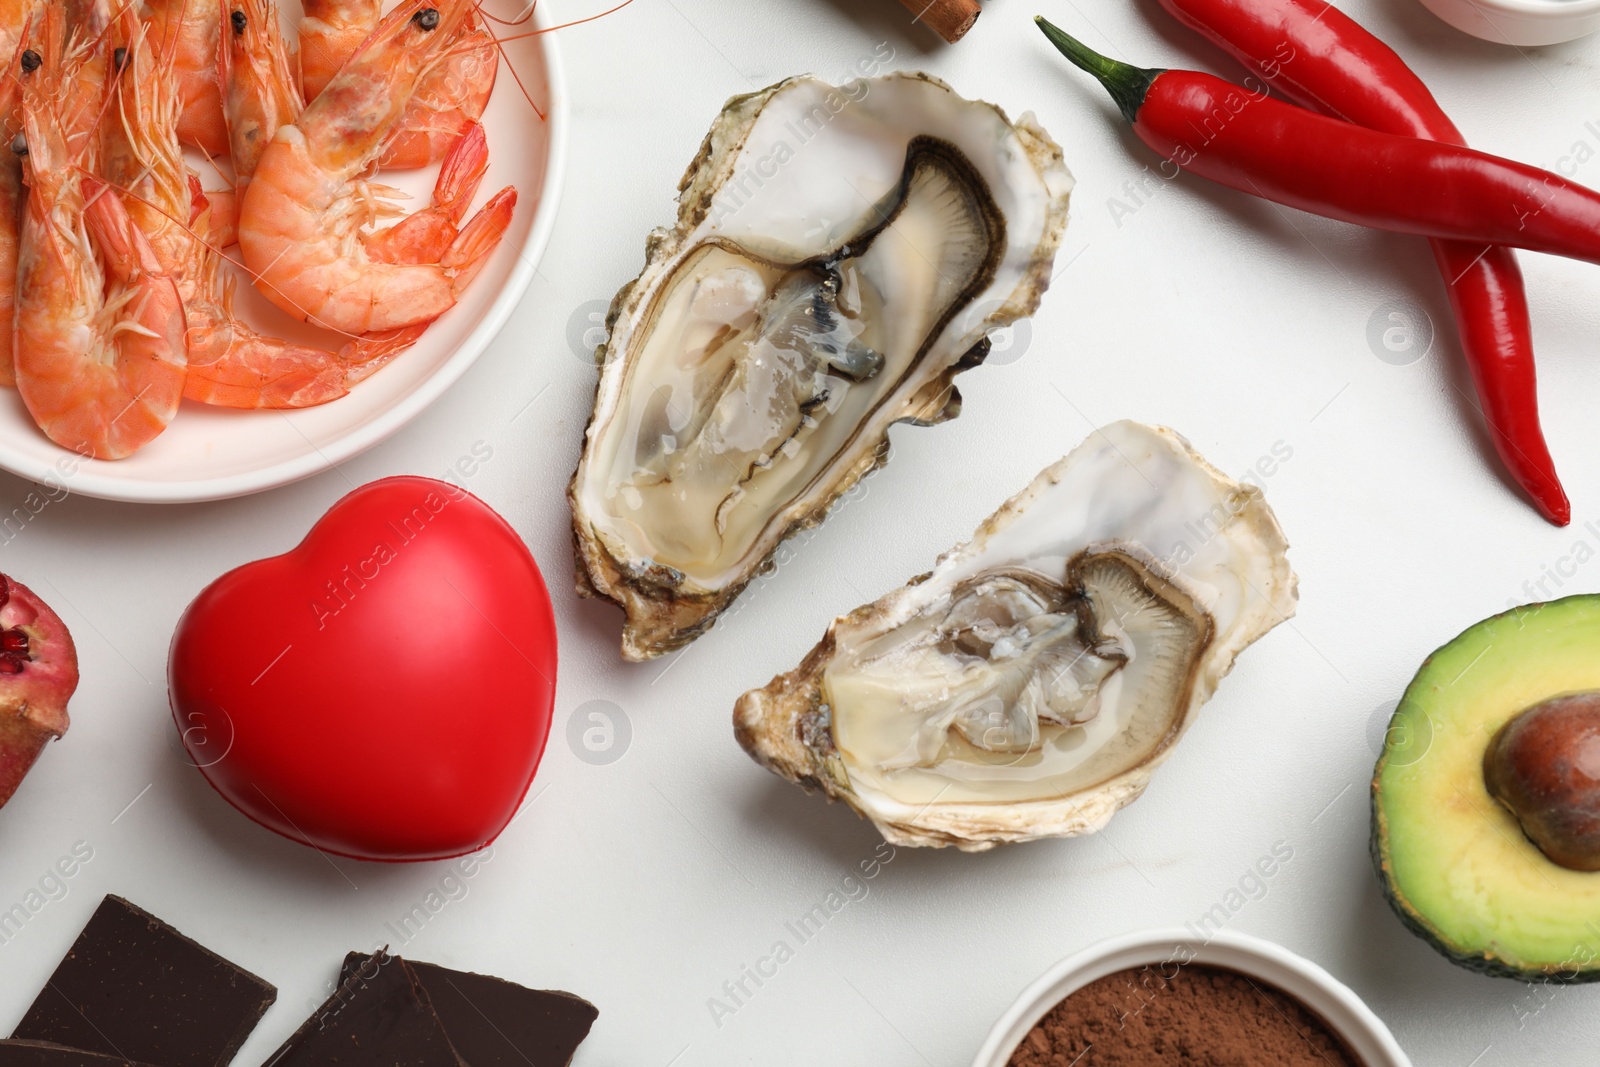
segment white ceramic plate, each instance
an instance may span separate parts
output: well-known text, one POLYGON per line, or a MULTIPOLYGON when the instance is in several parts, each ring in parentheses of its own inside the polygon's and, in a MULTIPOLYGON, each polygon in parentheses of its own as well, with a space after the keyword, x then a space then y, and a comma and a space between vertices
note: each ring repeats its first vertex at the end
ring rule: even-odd
MULTIPOLYGON (((528 287, 553 228, 566 161, 567 99, 555 33, 508 42, 494 93, 484 117, 492 159, 476 203, 509 183, 518 187, 519 203, 505 239, 458 305, 436 322, 415 347, 336 402, 300 411, 233 411, 186 403, 166 431, 131 457, 116 462, 85 460, 53 444, 35 427, 15 390, 0 390, 0 467, 23 477, 94 497, 137 502, 192 502, 240 496, 272 488, 318 473, 367 449, 398 430, 447 390, 486 349, 528 287), (541 121, 503 63, 513 64, 528 93, 547 117, 541 121)), ((305 338, 304 328, 280 314, 241 283, 239 305, 246 318, 261 329, 295 339, 305 338)), ((381 180, 405 189, 425 204, 437 167, 408 174, 385 174, 381 180)), ((501 37, 554 23, 543 3, 528 25, 495 28, 501 37)), ((284 5, 286 15, 298 13, 293 2, 284 5)))
POLYGON ((1271 942, 1221 929, 1203 941, 1188 930, 1174 928, 1110 938, 1058 962, 1028 988, 995 1024, 974 1060, 973 1067, 1003 1067, 1034 1025, 1052 1008, 1070 994, 1096 980, 1127 969, 1189 962, 1231 969, 1270 984, 1305 1003, 1342 1038, 1358 1060, 1369 1067, 1411 1067, 1411 1063, 1383 1022, 1347 987, 1321 967, 1271 942))

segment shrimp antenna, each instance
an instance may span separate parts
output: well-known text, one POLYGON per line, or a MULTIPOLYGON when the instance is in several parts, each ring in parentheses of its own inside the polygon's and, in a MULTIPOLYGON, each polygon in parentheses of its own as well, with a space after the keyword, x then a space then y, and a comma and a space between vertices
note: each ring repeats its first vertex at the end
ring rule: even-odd
MULTIPOLYGON (((497 50, 525 99, 542 121, 548 117, 535 101, 515 66, 506 54, 504 45, 509 42, 535 37, 602 19, 630 5, 634 0, 624 0, 614 6, 597 14, 549 27, 501 37, 494 37, 497 50)), ((496 19, 484 12, 480 4, 478 8, 480 14, 503 25, 521 25, 531 18, 536 8, 537 0, 527 6, 527 10, 514 20, 496 19)))
POLYGON ((502 18, 490 13, 479 5, 479 12, 486 20, 500 25, 511 26, 523 25, 532 18, 536 11, 537 5, 537 0, 527 4, 522 14, 510 19, 502 18))
POLYGON ((509 72, 528 105, 532 108, 541 121, 547 121, 546 113, 535 101, 517 69, 505 51, 500 38, 493 38, 502 63, 509 72))
POLYGON ((635 0, 621 0, 623 1, 606 10, 593 15, 559 24, 554 26, 533 30, 498 39, 503 42, 509 42, 542 35, 578 26, 604 18, 630 5, 635 0))
MULTIPOLYGON (((170 69, 175 60, 177 47, 180 37, 178 30, 187 16, 191 0, 183 0, 176 22, 169 21, 164 24, 162 34, 155 51, 165 69, 170 69)), ((149 22, 141 20, 148 29, 149 22)))

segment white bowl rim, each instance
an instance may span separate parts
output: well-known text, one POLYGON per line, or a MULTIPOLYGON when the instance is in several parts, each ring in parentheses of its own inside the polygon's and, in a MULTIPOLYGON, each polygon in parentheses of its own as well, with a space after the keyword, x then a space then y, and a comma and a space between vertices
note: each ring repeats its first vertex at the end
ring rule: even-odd
MULTIPOLYGON (((1072 991, 1060 992, 1057 987, 1064 980, 1113 955, 1142 950, 1157 950, 1150 961, 1164 960, 1174 947, 1188 945, 1202 952, 1208 947, 1219 946, 1285 969, 1308 982, 1350 1014, 1371 1041, 1398 1067, 1410 1067, 1410 1060, 1381 1019, 1354 992, 1319 965, 1275 943, 1249 935, 1222 930, 1198 939, 1191 930, 1180 927, 1167 927, 1133 932, 1104 939, 1058 961, 1027 987, 994 1024, 972 1061, 972 1067, 996 1067, 1015 1050, 1015 1044, 1002 1048, 1008 1036, 1022 1019, 1029 1018, 1028 1028, 1072 991)), ((1305 1002, 1333 1030, 1348 1039, 1349 1033, 1313 1004, 1305 1002)), ((1254 975, 1265 981, 1277 984, 1269 975, 1254 975)))
MULTIPOLYGON (((548 148, 540 197, 527 239, 493 303, 452 355, 405 397, 367 422, 323 446, 314 446, 310 453, 261 468, 220 477, 179 481, 130 481, 80 467, 70 478, 70 492, 100 499, 138 503, 195 503, 240 497, 276 488, 321 473, 363 452, 393 435, 444 394, 480 357, 524 298, 553 232, 567 168, 569 103, 557 33, 538 35, 549 93, 546 117, 548 148)), ((40 484, 60 475, 56 462, 25 456, 8 457, 3 469, 40 484)), ((549 30, 551 15, 544 4, 534 10, 534 26, 549 30)))
POLYGON ((1528 16, 1535 20, 1557 22, 1567 18, 1578 18, 1600 12, 1600 0, 1454 0, 1457 6, 1528 16))

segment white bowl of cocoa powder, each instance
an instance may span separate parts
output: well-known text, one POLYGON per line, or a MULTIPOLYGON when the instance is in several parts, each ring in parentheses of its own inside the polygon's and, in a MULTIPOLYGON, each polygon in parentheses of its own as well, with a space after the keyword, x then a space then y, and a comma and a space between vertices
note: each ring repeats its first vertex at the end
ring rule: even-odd
POLYGON ((1110 938, 1062 960, 1029 986, 993 1027, 973 1062, 973 1067, 1165 1067, 1212 1061, 1239 1067, 1411 1067, 1411 1063, 1383 1022, 1347 987, 1317 965, 1271 942, 1225 931, 1200 941, 1188 929, 1172 928, 1110 938))

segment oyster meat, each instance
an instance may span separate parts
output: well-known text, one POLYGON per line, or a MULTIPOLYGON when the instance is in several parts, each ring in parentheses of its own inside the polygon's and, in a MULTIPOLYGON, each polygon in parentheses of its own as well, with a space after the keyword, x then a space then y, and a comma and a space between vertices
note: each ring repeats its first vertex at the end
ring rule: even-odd
POLYGON ((1071 181, 1058 148, 1027 116, 1012 124, 996 106, 961 99, 946 84, 922 75, 898 74, 835 87, 806 76, 729 102, 681 183, 677 225, 651 234, 643 273, 618 293, 608 316, 608 341, 596 352, 601 371, 582 456, 569 488, 580 593, 612 599, 626 611, 622 654, 637 661, 680 647, 704 631, 768 561, 785 536, 821 521, 834 501, 887 458, 887 431, 894 422, 938 423, 960 411, 952 378, 987 355, 987 334, 1037 309, 1064 228, 1071 181))
POLYGON ((836 621, 798 668, 739 698, 734 714, 735 735, 757 762, 793 781, 850 804, 896 845, 953 845, 973 852, 1006 842, 1093 832, 1139 795, 1240 651, 1294 612, 1297 591, 1281 530, 1259 490, 1224 477, 1171 431, 1121 421, 1106 427, 1043 473, 981 526, 972 540, 941 557, 932 572, 836 621))

